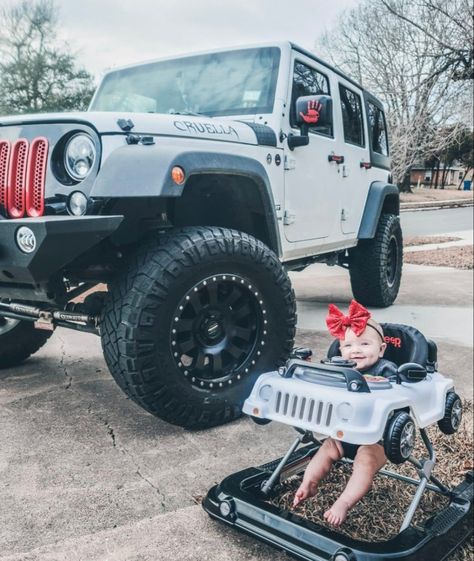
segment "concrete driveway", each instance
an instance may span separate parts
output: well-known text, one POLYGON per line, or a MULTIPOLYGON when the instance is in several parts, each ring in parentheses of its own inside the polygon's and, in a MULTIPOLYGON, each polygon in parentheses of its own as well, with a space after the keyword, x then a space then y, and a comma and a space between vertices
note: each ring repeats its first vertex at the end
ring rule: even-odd
MULTIPOLYGON (((187 432, 151 417, 123 395, 110 377, 102 357, 99 339, 93 336, 58 329, 49 342, 37 355, 20 367, 0 372, 0 561, 158 561, 163 560, 222 561, 287 560, 287 556, 212 521, 197 503, 210 487, 231 472, 276 458, 286 449, 294 435, 292 429, 274 424, 260 427, 245 419, 223 427, 201 432, 187 432)), ((395 306, 373 313, 377 319, 415 324, 440 345, 440 370, 455 377, 459 392, 472 397, 472 272, 406 266, 400 296, 395 306)), ((327 302, 347 303, 351 299, 347 273, 339 269, 316 266, 292 275, 299 301, 299 324, 298 343, 312 345, 316 356, 323 356, 329 341, 323 325, 327 302)))

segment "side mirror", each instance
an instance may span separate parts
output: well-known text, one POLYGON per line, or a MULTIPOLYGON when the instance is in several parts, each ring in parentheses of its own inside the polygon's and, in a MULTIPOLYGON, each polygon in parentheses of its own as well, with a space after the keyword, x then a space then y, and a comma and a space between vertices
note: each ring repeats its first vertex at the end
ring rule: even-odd
POLYGON ((301 131, 301 136, 288 135, 288 144, 291 151, 296 147, 308 145, 309 141, 309 127, 320 127, 330 131, 332 130, 332 98, 327 95, 313 95, 309 96, 303 96, 296 99, 296 122, 301 131))
POLYGON ((414 363, 406 363, 401 365, 398 369, 397 374, 397 383, 400 383, 401 381, 409 383, 414 383, 419 382, 425 379, 427 375, 426 369, 422 366, 418 364, 414 363))

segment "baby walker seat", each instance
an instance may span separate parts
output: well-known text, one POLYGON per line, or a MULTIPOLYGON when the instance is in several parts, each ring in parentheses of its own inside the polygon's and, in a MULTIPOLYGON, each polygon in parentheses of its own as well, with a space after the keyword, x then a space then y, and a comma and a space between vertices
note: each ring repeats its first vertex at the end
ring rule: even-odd
POLYGON ((464 481, 452 490, 431 474, 437 459, 425 428, 436 422, 443 433, 452 434, 459 429, 462 413, 461 399, 454 391, 453 381, 437 372, 437 351, 435 343, 427 340, 416 328, 397 324, 383 324, 387 349, 384 356, 399 367, 390 379, 363 375, 353 368, 354 364, 339 358, 339 340, 330 345, 327 359, 320 364, 307 362, 309 351, 296 349, 285 366, 277 371, 261 374, 243 408, 259 425, 274 421, 294 426, 299 434, 283 458, 258 467, 250 468, 232 475, 210 490, 203 503, 205 510, 214 518, 245 531, 302 559, 314 561, 398 560, 429 561, 443 560, 472 533, 473 471, 467 474, 464 481), (276 507, 267 501, 283 481, 294 475, 302 474, 323 439, 329 437, 353 444, 373 444, 382 441, 388 459, 396 464, 408 461, 416 467, 419 480, 383 469, 378 473, 417 487, 397 537, 384 542, 371 543, 353 539, 309 521, 294 513, 276 507), (410 524, 426 488, 450 498, 449 505, 419 528, 410 524), (428 459, 417 459, 412 456, 417 426, 428 454, 428 459))

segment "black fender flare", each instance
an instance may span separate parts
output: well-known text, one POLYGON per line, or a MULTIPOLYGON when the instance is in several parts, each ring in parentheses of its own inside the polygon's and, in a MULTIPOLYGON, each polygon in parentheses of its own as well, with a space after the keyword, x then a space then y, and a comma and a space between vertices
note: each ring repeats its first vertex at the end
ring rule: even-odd
POLYGON ((375 235, 378 223, 382 212, 389 212, 393 214, 399 215, 400 209, 399 191, 396 185, 385 183, 381 181, 373 181, 370 186, 358 234, 358 239, 373 239, 375 235))
POLYGON ((157 144, 151 146, 135 145, 123 146, 114 151, 105 161, 90 192, 90 198, 106 198, 181 197, 190 178, 197 175, 211 174, 239 176, 251 179, 255 184, 263 204, 263 210, 271 241, 271 248, 281 256, 281 244, 272 189, 266 170, 261 163, 250 157, 210 151, 187 151, 177 152, 175 147, 168 147, 157 144), (175 184, 171 178, 171 169, 176 166, 183 168, 186 178, 182 185, 175 184))

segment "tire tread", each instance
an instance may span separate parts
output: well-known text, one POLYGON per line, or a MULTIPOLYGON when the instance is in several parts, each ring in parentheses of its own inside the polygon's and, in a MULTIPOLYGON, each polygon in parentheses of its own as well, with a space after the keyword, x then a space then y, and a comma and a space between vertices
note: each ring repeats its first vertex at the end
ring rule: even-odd
POLYGON ((101 320, 101 333, 103 350, 109 369, 119 385, 128 396, 151 413, 171 423, 190 428, 203 428, 227 422, 241 415, 240 404, 225 403, 201 410, 194 404, 182 404, 176 398, 174 390, 155 378, 153 367, 147 372, 145 357, 154 354, 153 343, 142 336, 147 327, 147 314, 156 314, 167 297, 168 292, 179 276, 216 255, 240 256, 247 255, 255 262, 266 269, 285 296, 284 304, 287 310, 284 344, 280 346, 276 364, 283 364, 293 347, 296 319, 295 297, 290 281, 275 255, 260 241, 244 233, 219 227, 195 227, 176 229, 145 241, 127 264, 128 268, 120 278, 111 286, 101 320))
POLYGON ((403 266, 403 239, 400 224, 399 217, 393 214, 381 214, 375 237, 370 240, 361 240, 356 248, 349 251, 349 268, 351 284, 354 297, 357 301, 365 305, 380 307, 386 307, 392 304, 398 294, 403 266), (384 256, 388 255, 390 238, 392 232, 396 235, 398 243, 398 261, 400 265, 393 287, 389 287, 385 280, 385 273, 384 256))

